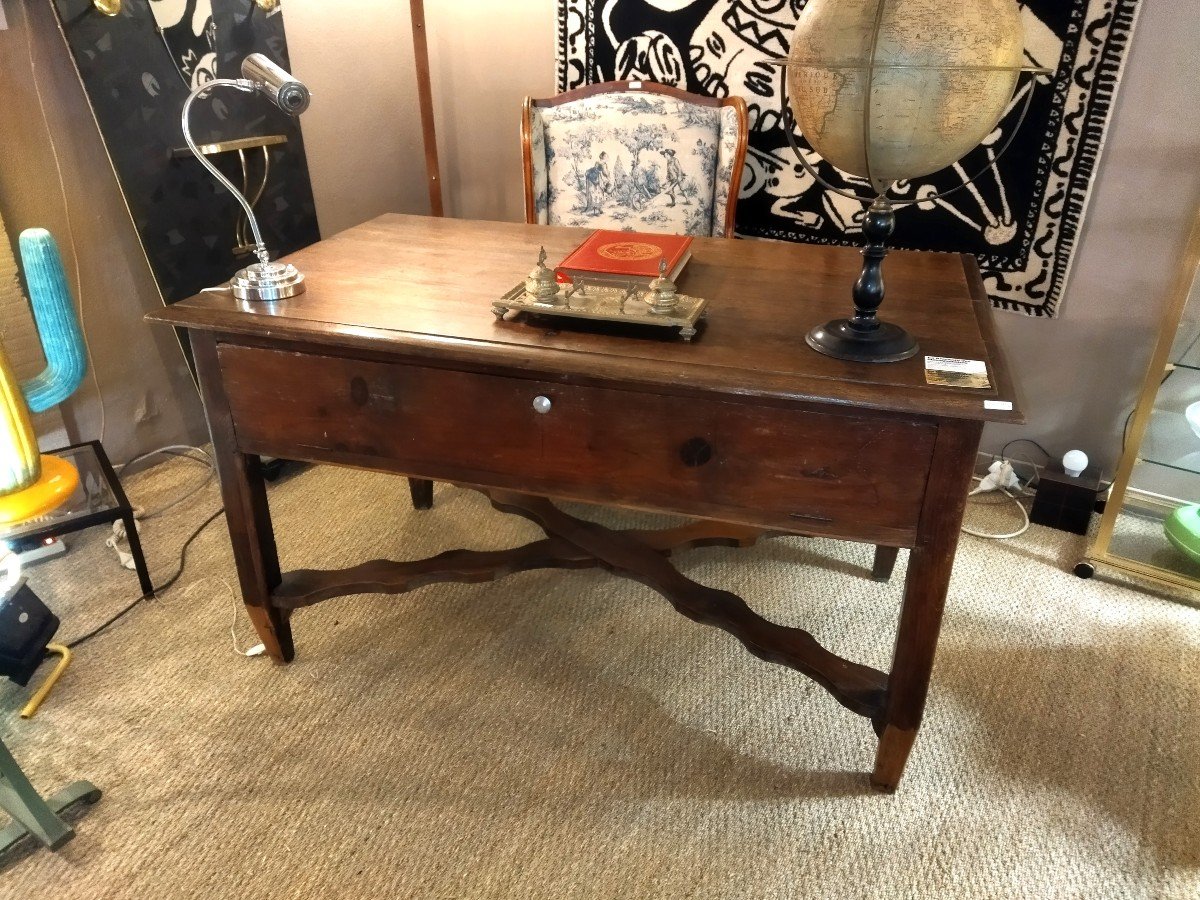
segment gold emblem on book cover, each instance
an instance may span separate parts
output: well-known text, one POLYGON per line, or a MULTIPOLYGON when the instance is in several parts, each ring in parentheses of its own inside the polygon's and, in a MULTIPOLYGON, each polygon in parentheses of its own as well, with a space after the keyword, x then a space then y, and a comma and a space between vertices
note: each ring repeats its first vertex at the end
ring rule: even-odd
POLYGON ((623 261, 638 261, 659 258, 662 254, 661 249, 656 245, 640 242, 626 241, 601 245, 597 250, 598 254, 608 259, 623 261))

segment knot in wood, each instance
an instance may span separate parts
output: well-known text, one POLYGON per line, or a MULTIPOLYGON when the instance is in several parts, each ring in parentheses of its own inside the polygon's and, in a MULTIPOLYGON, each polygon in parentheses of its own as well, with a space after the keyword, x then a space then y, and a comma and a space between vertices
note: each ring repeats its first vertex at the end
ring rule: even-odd
POLYGON ((706 440, 700 437, 694 437, 683 444, 680 451, 681 458, 685 465, 692 467, 698 467, 707 463, 712 459, 714 452, 712 445, 706 440))
POLYGON ((368 386, 364 378, 360 376, 356 376, 351 379, 350 386, 350 390, 351 398, 355 405, 360 406, 365 406, 368 402, 370 398, 370 394, 368 386))

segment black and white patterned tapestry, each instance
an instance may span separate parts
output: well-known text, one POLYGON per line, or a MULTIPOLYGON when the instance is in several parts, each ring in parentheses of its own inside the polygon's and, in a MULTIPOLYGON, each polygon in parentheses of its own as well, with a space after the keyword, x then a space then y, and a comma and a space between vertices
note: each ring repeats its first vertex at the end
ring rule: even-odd
MULTIPOLYGON (((1028 64, 1053 70, 1053 76, 1023 77, 1017 96, 996 133, 956 166, 899 187, 914 200, 953 189, 983 172, 973 183, 942 199, 918 202, 899 210, 893 247, 976 254, 994 306, 1050 318, 1058 312, 1138 6, 1138 0, 1030 0, 1022 3, 1028 64), (1017 128, 1028 92, 1032 92, 1027 119, 1017 128), (1013 142, 1003 158, 996 153, 1011 136, 1013 142)), ((767 61, 787 57, 790 36, 806 0, 558 0, 558 90, 603 80, 650 79, 712 96, 741 95, 749 104, 751 136, 736 223, 740 235, 832 244, 859 244, 863 205, 822 188, 799 164, 781 127, 782 72, 767 61)), ((824 163, 801 142, 810 160, 833 185, 863 188, 824 163)))
POLYGON ((193 89, 217 77, 217 30, 212 9, 212 0, 195 0, 190 4, 182 0, 149 0, 151 12, 166 49, 174 59, 176 66, 184 80, 193 89))

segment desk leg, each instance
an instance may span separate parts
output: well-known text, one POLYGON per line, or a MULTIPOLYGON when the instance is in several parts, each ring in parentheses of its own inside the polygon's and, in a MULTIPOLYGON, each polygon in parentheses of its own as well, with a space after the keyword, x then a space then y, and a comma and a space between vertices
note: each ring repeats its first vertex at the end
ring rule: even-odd
POLYGON ((233 424, 221 380, 215 336, 192 331, 191 340, 219 476, 229 533, 242 595, 248 614, 268 654, 278 663, 290 662, 295 655, 288 613, 271 605, 272 592, 282 581, 260 457, 238 451, 233 424))
POLYGON ((872 579, 877 582, 884 583, 890 582, 899 553, 898 548, 885 546, 876 546, 873 560, 872 579))
POLYGON ((227 522, 246 611, 268 653, 278 663, 290 662, 294 657, 294 647, 288 613, 271 605, 271 593, 282 582, 273 530, 259 457, 231 451, 224 453, 217 447, 217 459, 226 458, 226 466, 218 462, 227 522))
POLYGON ((408 481, 413 508, 417 510, 430 510, 433 505, 433 489, 434 485, 432 480, 415 478, 409 478, 408 481))
POLYGON ((874 723, 880 739, 871 784, 890 793, 898 787, 922 720, 950 578, 982 425, 970 422, 942 422, 939 429, 918 530, 917 547, 911 551, 884 712, 874 723))

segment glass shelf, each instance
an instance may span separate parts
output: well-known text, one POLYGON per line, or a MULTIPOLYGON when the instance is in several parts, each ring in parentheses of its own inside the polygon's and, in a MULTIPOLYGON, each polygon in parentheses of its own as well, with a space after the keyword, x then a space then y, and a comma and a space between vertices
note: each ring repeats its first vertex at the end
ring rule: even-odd
POLYGON ((1183 412, 1165 409, 1155 409, 1152 413, 1137 461, 1165 467, 1200 476, 1200 439, 1191 428, 1183 412))
POLYGON ((1181 579, 1200 582, 1200 565, 1175 547, 1164 536, 1163 523, 1169 513, 1169 509, 1137 508, 1127 505, 1117 517, 1109 547, 1110 554, 1169 574, 1181 579))
POLYGON ((94 445, 89 443, 54 451, 54 455, 70 462, 78 471, 79 483, 65 503, 46 515, 22 524, 0 528, 0 540, 13 541, 44 533, 64 533, 78 529, 71 527, 82 521, 98 520, 109 521, 118 516, 107 517, 107 513, 119 513, 123 505, 114 494, 110 479, 111 470, 106 459, 101 460, 94 445))
POLYGON ((1180 324, 1169 358, 1176 365, 1192 369, 1200 369, 1200 310, 1195 311, 1187 310, 1180 324))
POLYGON ((1156 466, 1187 474, 1200 476, 1200 457, 1196 461, 1183 464, 1171 463, 1159 460, 1140 458, 1138 463, 1156 466))
POLYGON ((38 542, 121 520, 125 523, 126 537, 143 596, 152 596, 154 591, 144 559, 131 505, 101 444, 97 440, 50 451, 53 455, 69 462, 78 470, 79 481, 73 493, 63 504, 45 515, 21 524, 0 529, 0 539, 19 552, 23 552, 38 542))
MULTIPOLYGON (((1200 214, 1198 210, 1187 249, 1180 262, 1177 279, 1137 406, 1128 421, 1126 442, 1095 542, 1084 561, 1074 571, 1087 578, 1095 571, 1092 561, 1162 584, 1188 589, 1200 597, 1200 562, 1170 542, 1163 525, 1175 510, 1200 502, 1200 437, 1189 422, 1185 412, 1192 404, 1200 404, 1200 232, 1200 214)), ((1184 515, 1172 527, 1172 534, 1185 535, 1190 515, 1184 515)))
POLYGON ((1177 367, 1161 380, 1153 400, 1153 405, 1138 454, 1138 462, 1145 462, 1191 474, 1200 474, 1200 438, 1188 423, 1185 412, 1189 406, 1200 401, 1200 370, 1187 367, 1177 367))

